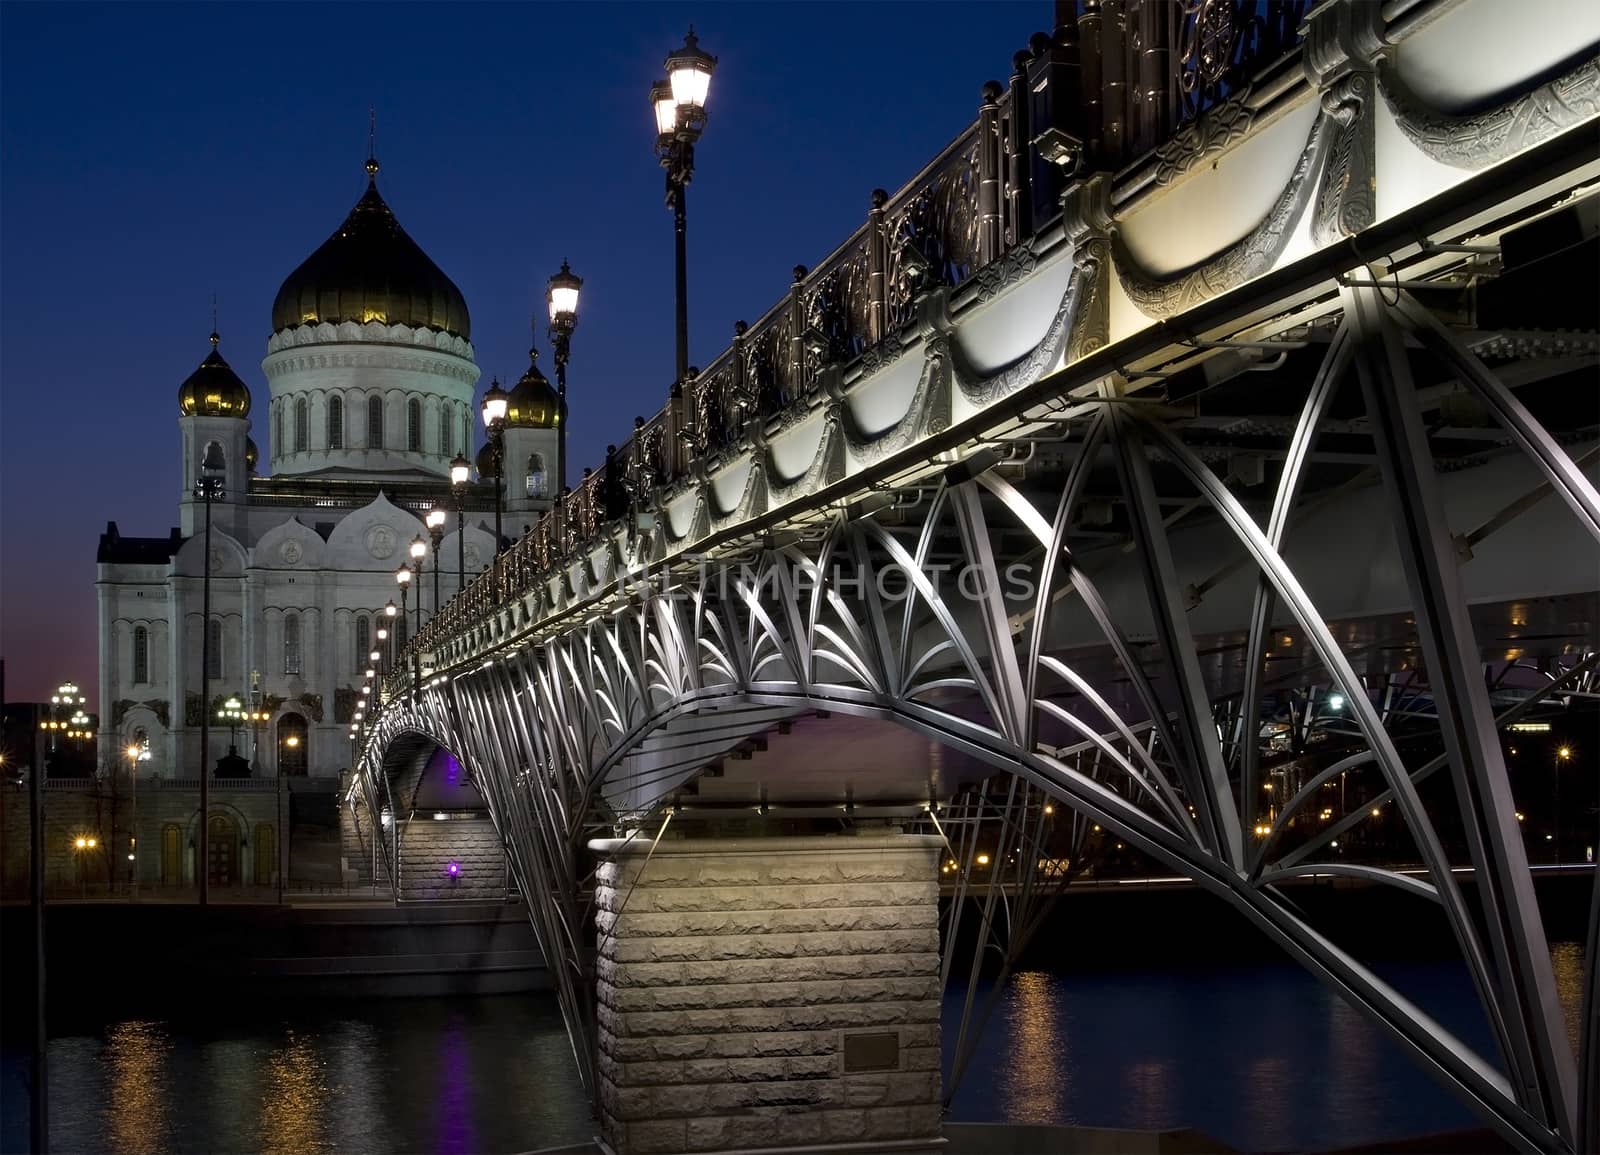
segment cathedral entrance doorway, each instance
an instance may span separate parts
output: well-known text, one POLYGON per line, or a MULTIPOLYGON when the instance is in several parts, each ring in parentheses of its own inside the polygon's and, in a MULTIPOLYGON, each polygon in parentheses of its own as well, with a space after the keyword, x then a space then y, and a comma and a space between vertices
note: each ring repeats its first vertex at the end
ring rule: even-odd
POLYGON ((277 725, 279 775, 302 776, 307 775, 308 755, 308 730, 305 718, 297 713, 288 713, 279 718, 277 725))
POLYGON ((225 815, 213 815, 209 818, 208 829, 209 882, 213 885, 230 886, 238 883, 238 829, 232 818, 225 815))

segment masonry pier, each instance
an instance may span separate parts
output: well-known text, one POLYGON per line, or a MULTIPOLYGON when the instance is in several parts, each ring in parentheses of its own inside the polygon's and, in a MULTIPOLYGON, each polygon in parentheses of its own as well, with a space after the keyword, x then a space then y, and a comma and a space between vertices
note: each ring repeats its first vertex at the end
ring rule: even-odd
POLYGON ((664 839, 598 840, 589 844, 601 860, 596 879, 598 1062, 602 1141, 617 1155, 798 1149, 928 1151, 940 1149, 940 1000, 937 860, 942 841, 930 835, 874 834, 823 836, 664 839))

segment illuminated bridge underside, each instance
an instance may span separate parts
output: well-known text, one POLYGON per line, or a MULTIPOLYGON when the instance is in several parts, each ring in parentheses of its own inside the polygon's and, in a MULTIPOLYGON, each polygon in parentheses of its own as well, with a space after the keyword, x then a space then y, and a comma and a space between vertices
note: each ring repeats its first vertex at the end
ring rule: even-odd
MULTIPOLYGON (((1207 244, 1195 222, 1226 196, 1229 167, 1190 177, 1130 210, 1105 175, 1069 187, 1060 224, 997 259, 993 275, 919 293, 916 323, 849 365, 825 367, 810 399, 686 478, 635 486, 633 508, 544 569, 517 558, 485 576, 474 613, 454 606, 418 644, 419 684, 397 679, 364 737, 362 790, 381 809, 390 752, 421 741, 455 751, 486 796, 553 966, 581 1070, 592 1080, 592 999, 584 969, 581 847, 594 833, 650 829, 664 804, 848 808, 936 825, 974 784, 997 773, 1061 803, 1222 898, 1394 1037, 1502 1133, 1527 1150, 1585 1150, 1595 1095, 1569 1050, 1496 729, 1593 684, 1600 565, 1600 500, 1595 485, 1597 325, 1498 324, 1494 284, 1552 302, 1564 291, 1512 266, 1506 237, 1550 212, 1592 213, 1596 177, 1594 60, 1560 74, 1562 99, 1494 149, 1450 150, 1466 127, 1390 91, 1334 116, 1315 100, 1262 126, 1251 172, 1279 172, 1255 223, 1216 221, 1222 239, 1172 260, 1170 221, 1189 219, 1188 248, 1207 244), (1311 925, 1275 884, 1311 872, 1358 874, 1441 909, 1478 987, 1499 1053, 1481 1056, 1311 925), (1316 787, 1344 772, 1368 775, 1385 818, 1409 832, 1421 875, 1343 864, 1330 845, 1367 812, 1303 833, 1316 787), (1296 797, 1263 806, 1264 736, 1293 726, 1332 729, 1346 752, 1296 797), (1460 824, 1480 884, 1463 895, 1435 824, 1460 824), (1449 780, 1451 814, 1429 813, 1417 785, 1436 773, 1449 780), (1402 757, 1423 713, 1439 757, 1402 757)), ((1505 107, 1522 107, 1551 65, 1535 60, 1505 107)), ((1236 140, 1196 146, 1226 158, 1236 140)))

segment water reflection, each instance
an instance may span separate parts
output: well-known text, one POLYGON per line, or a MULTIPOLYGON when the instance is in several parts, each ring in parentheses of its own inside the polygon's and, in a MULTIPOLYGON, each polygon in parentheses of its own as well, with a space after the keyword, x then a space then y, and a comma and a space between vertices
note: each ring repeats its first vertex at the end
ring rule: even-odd
POLYGON ((470 1070, 468 1052, 460 1020, 451 1020, 441 1041, 440 1118, 440 1132, 436 1149, 448 1155, 467 1155, 479 1149, 472 1127, 469 1094, 470 1070))
POLYGON ((265 1066, 260 1133, 262 1149, 267 1155, 291 1155, 330 1149, 324 1126, 328 1088, 323 1075, 323 1064, 316 1037, 298 1036, 290 1028, 285 1041, 268 1056, 265 1066))
MULTIPOLYGON (((232 1004, 225 1015, 187 1015, 76 1025, 50 1043, 51 1138, 54 1151, 141 1155, 152 1153, 272 1152, 296 1155, 330 1152, 382 1155, 398 1150, 496 1154, 578 1144, 593 1135, 589 1109, 552 995, 535 994, 492 998, 391 1000, 288 1005, 232 1004)), ((0 1067, 0 1152, 27 1150, 27 1050, 7 1044, 0 1067)))
POLYGON ((1552 945, 1551 956, 1557 995, 1563 1009, 1568 1040, 1574 1055, 1578 1055, 1583 1000, 1584 962, 1582 946, 1577 943, 1558 943, 1552 945))
POLYGON ((1006 1016, 1012 1037, 1003 1061, 1009 1074, 1005 1082, 1005 1117, 1019 1123, 1042 1123, 1052 1121, 1063 1098, 1064 1071, 1068 1060, 1065 1036, 1058 1019, 1065 1009, 1052 991, 1050 977, 1037 971, 1016 974, 1007 1001, 1006 1016))
POLYGON ((167 1144, 169 1086, 167 1060, 173 1044, 162 1023, 136 1020, 115 1024, 108 1030, 102 1054, 109 1076, 106 1114, 112 1146, 119 1151, 150 1152, 163 1150, 167 1144))
MULTIPOLYGON (((1286 961, 1276 964, 1019 973, 982 1037, 950 1107, 953 1120, 1006 1121, 1143 1129, 1191 1126, 1241 1151, 1324 1149, 1380 1143, 1385 1139, 1478 1126, 1477 1119, 1429 1077, 1388 1036, 1300 968, 1286 961)), ((1474 987, 1463 966, 1453 961, 1382 965, 1380 976, 1423 1004, 1425 1011, 1483 1053, 1494 1054, 1474 987)), ((1583 960, 1576 944, 1555 948, 1558 991, 1575 1025, 1583 960)), ((947 1051, 955 1047, 964 988, 948 991, 943 1021, 947 1051)))

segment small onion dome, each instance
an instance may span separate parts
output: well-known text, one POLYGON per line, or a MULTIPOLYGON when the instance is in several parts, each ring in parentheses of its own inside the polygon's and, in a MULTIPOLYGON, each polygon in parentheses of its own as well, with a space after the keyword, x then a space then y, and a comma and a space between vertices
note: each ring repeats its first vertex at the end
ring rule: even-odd
POLYGON ((479 449, 475 459, 475 467, 479 479, 496 478, 497 474, 494 451, 491 443, 487 442, 479 449))
POLYGON ((555 428, 560 422, 560 400, 550 382, 537 366, 537 349, 530 351, 530 366, 510 393, 507 401, 506 428, 524 428, 547 429, 555 428))
POLYGON ((465 300, 455 284, 404 231, 376 188, 377 161, 368 159, 369 186, 337 231, 282 282, 271 311, 273 332, 307 324, 375 321, 443 331, 470 340, 470 320, 465 300))
POLYGON ((247 437, 246 442, 245 461, 247 469, 251 474, 255 473, 257 464, 259 460, 259 450, 253 440, 247 437))
POLYGON ((212 350, 193 373, 180 386, 179 401, 181 415, 188 416, 228 417, 241 418, 248 414, 250 407, 250 394, 248 388, 217 350, 221 337, 214 331, 210 336, 212 350))

